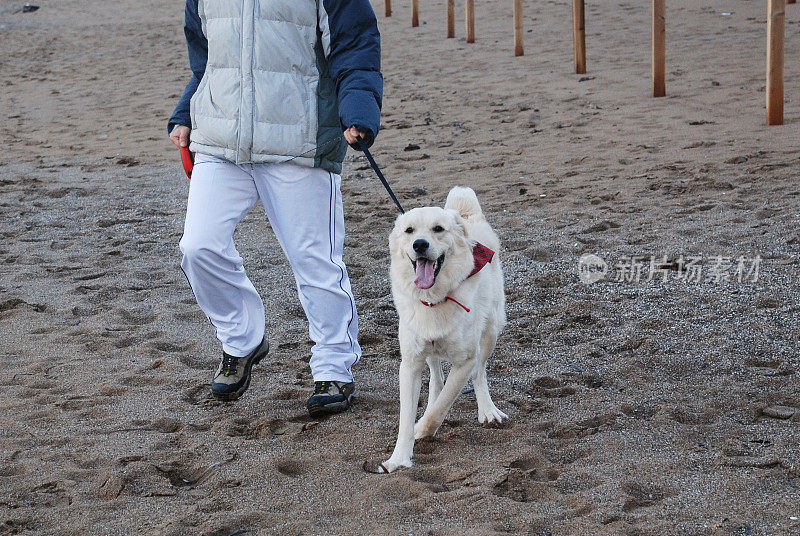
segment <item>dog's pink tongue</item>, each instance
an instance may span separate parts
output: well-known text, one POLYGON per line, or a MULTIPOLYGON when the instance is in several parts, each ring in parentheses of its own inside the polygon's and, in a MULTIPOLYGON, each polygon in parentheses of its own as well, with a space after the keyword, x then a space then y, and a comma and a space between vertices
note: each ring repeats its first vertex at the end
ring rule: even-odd
POLYGON ((417 259, 416 278, 414 282, 419 289, 428 289, 432 287, 434 283, 435 262, 424 259, 417 259))

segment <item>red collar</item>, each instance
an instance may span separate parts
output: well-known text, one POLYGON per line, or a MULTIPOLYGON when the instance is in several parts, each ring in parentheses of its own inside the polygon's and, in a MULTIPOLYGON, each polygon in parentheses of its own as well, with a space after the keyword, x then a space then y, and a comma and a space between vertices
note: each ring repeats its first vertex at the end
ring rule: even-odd
MULTIPOLYGON (((471 277, 480 271, 486 264, 491 262, 495 252, 482 244, 476 242, 475 246, 473 248, 473 255, 474 265, 473 269, 467 278, 471 277)), ((470 309, 453 298, 448 296, 443 300, 436 303, 431 303, 421 300, 419 301, 424 305, 430 307, 434 307, 448 300, 452 301, 461 307, 467 312, 470 312, 470 309)))
POLYGON ((449 300, 454 302, 464 309, 466 312, 470 312, 470 309, 453 298, 449 296, 448 295, 445 299, 437 303, 431 303, 421 300, 419 301, 424 305, 429 307, 433 307, 435 306, 445 302, 445 301, 449 300))

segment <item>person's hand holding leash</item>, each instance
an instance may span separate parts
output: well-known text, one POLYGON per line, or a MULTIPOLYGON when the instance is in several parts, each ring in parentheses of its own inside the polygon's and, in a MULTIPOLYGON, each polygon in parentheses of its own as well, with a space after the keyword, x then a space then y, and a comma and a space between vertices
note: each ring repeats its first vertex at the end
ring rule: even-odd
POLYGON ((372 144, 373 135, 369 129, 365 129, 356 125, 354 125, 343 132, 345 139, 350 146, 355 149, 360 150, 357 140, 359 137, 363 139, 368 147, 372 144))
POLYGON ((173 129, 169 136, 170 140, 178 147, 188 147, 191 130, 189 127, 181 125, 176 125, 173 129))
POLYGON ((366 138, 366 135, 362 132, 358 131, 355 126, 351 126, 351 127, 344 131, 344 136, 347 142, 351 145, 356 144, 356 138, 359 137, 366 138))

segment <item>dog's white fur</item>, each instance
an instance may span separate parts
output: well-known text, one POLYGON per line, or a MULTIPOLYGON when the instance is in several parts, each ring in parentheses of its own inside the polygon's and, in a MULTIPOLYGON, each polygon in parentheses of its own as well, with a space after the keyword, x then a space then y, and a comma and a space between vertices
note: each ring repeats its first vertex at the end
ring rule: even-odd
POLYGON ((399 375, 400 402, 399 435, 392 456, 380 466, 383 471, 392 472, 398 467, 411 467, 415 439, 434 435, 470 377, 473 381, 478 408, 478 421, 482 423, 498 423, 509 417, 494 405, 489 393, 486 376, 486 362, 506 321, 503 278, 499 252, 499 239, 486 220, 474 191, 470 188, 456 187, 450 191, 444 209, 436 207, 416 208, 398 217, 389 239, 391 259, 390 275, 394 301, 399 317, 399 340, 402 360, 399 375), (415 269, 411 261, 417 257, 412 245, 419 238, 430 243, 428 257, 435 260, 444 254, 445 259, 432 287, 424 291, 415 285, 415 269), (467 278, 474 265, 472 250, 476 241, 495 251, 493 260, 472 277, 467 278), (423 415, 414 425, 420 394, 422 372, 426 362, 430 369, 428 405, 423 415), (440 360, 451 362, 452 367, 445 384, 440 360), (451 300, 444 301, 449 296, 471 309, 469 313, 451 300), (438 305, 428 308, 421 300, 438 305), (443 230, 434 230, 439 225, 443 230))

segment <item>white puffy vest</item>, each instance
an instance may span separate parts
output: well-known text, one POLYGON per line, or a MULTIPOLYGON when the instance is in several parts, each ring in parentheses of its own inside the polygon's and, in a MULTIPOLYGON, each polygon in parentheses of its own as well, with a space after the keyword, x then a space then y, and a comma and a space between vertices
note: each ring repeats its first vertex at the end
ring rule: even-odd
MULTIPOLYGON (((199 0, 198 9, 208 44, 208 60, 205 73, 191 101, 192 133, 190 150, 213 155, 237 163, 292 162, 313 167, 318 135, 318 88, 320 75, 317 64, 318 4, 317 0, 199 0)), ((326 101, 334 95, 325 95, 326 101)))

